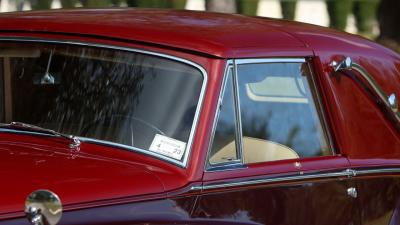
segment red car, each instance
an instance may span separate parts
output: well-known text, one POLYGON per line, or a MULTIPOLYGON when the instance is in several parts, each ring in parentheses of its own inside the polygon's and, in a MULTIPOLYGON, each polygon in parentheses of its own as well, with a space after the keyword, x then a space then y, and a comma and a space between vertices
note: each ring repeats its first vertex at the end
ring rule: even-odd
POLYGON ((273 19, 214 13, 163 10, 98 9, 94 10, 63 10, 43 12, 6 13, 0 15, 0 161, 0 225, 74 225, 186 224, 351 225, 400 224, 400 116, 397 97, 400 93, 400 56, 392 51, 360 37, 317 26, 273 19))

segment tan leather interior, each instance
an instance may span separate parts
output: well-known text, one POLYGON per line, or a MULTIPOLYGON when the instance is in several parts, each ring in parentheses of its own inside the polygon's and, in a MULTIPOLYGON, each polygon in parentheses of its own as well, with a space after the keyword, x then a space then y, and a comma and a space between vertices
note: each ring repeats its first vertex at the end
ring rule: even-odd
MULTIPOLYGON (((288 147, 278 143, 266 140, 259 139, 250 137, 243 137, 243 146, 244 162, 247 164, 262 162, 273 161, 287 159, 299 158, 298 154, 292 149, 288 147)), ((210 163, 213 164, 227 161, 227 159, 231 158, 236 155, 235 153, 236 149, 234 140, 228 144, 223 147, 210 158, 210 163)))

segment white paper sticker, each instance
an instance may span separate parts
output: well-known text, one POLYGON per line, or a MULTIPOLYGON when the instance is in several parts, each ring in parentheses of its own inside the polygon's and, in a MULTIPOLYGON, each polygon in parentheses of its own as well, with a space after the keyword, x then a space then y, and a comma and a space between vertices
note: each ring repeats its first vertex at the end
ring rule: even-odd
POLYGON ((186 147, 186 143, 169 137, 158 134, 156 134, 149 149, 149 150, 178 160, 182 160, 181 159, 184 153, 186 147))

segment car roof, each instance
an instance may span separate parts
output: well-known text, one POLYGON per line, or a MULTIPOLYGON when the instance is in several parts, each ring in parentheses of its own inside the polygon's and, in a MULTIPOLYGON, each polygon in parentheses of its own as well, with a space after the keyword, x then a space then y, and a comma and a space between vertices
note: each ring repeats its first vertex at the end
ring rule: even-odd
POLYGON ((315 33, 319 39, 333 35, 346 35, 344 33, 317 26, 282 20, 257 17, 249 17, 236 14, 229 14, 181 10, 117 8, 109 9, 84 9, 37 11, 20 12, 0 14, 0 32, 31 32, 84 35, 150 44, 182 49, 221 58, 234 58, 247 57, 256 52, 273 52, 277 57, 281 52, 290 51, 299 51, 301 55, 312 54, 311 46, 316 40, 315 33), (312 38, 303 38, 307 35, 312 38))

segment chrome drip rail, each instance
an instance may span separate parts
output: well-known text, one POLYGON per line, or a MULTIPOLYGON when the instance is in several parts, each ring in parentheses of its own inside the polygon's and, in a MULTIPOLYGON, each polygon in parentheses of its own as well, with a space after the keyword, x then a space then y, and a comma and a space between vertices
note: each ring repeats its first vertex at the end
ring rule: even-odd
POLYGON ((396 94, 392 93, 388 95, 383 91, 381 87, 376 81, 360 64, 354 63, 350 57, 344 57, 346 58, 339 62, 333 61, 329 65, 334 69, 332 74, 336 76, 338 72, 352 71, 356 71, 360 75, 362 76, 363 80, 358 80, 369 87, 373 94, 377 96, 379 101, 382 102, 386 109, 396 121, 400 123, 400 113, 398 109, 398 103, 396 94))

